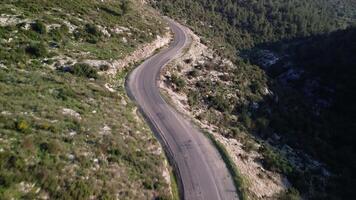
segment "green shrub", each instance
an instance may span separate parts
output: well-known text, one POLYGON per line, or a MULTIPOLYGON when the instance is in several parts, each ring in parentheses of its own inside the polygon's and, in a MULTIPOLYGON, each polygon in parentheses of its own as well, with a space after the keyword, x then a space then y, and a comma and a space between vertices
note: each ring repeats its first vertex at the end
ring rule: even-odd
POLYGON ((101 33, 97 26, 92 24, 86 24, 85 26, 85 30, 86 34, 83 36, 86 38, 86 42, 90 43, 95 44, 98 42, 101 35, 101 33))
POLYGON ((39 21, 35 21, 37 22, 31 24, 31 29, 36 32, 40 34, 46 34, 47 30, 46 26, 43 22, 39 21))
POLYGON ((275 151, 269 147, 265 145, 263 145, 259 150, 261 154, 262 152, 263 158, 263 164, 266 169, 273 171, 279 172, 287 175, 292 173, 293 172, 293 168, 289 162, 279 153, 275 151))
POLYGON ((123 0, 121 3, 120 8, 123 14, 124 15, 128 13, 129 13, 129 12, 131 9, 131 2, 128 0, 123 0))
POLYGON ((65 101, 69 99, 70 98, 71 98, 75 97, 75 93, 73 91, 70 87, 62 87, 64 88, 59 88, 54 90, 52 93, 53 96, 57 99, 65 101))
POLYGON ((38 147, 39 147, 40 151, 44 153, 52 154, 56 155, 60 153, 61 151, 62 153, 62 149, 63 149, 61 144, 58 140, 54 140, 54 139, 48 142, 44 142, 40 143, 38 147))
POLYGON ((96 36, 100 36, 101 34, 101 33, 97 26, 92 24, 86 24, 85 27, 85 31, 89 34, 96 36))
POLYGON ((198 104, 199 102, 199 93, 194 91, 190 92, 188 94, 188 102, 189 106, 194 106, 198 104))
POLYGON ((49 33, 49 35, 54 41, 58 42, 62 41, 62 40, 64 37, 65 36, 69 33, 69 29, 66 25, 62 25, 58 28, 56 28, 52 29, 49 33))
POLYGON ((242 149, 243 148, 247 153, 248 151, 248 153, 252 151, 257 150, 257 148, 255 144, 256 143, 252 143, 254 142, 247 140, 249 139, 246 139, 242 141, 243 143, 242 149))
POLYGON ((179 77, 175 74, 173 74, 171 78, 172 83, 175 85, 176 85, 178 91, 181 91, 186 85, 185 80, 180 77, 179 77))
POLYGON ((66 195, 70 195, 67 197, 71 199, 84 200, 89 199, 89 198, 93 191, 92 192, 92 188, 89 183, 87 183, 82 180, 78 180, 73 183, 68 184, 70 185, 68 189, 68 194, 66 195))
POLYGON ((91 24, 87 24, 83 27, 85 28, 77 28, 74 33, 74 36, 76 40, 83 40, 87 42, 92 44, 96 44, 99 40, 102 34, 101 33, 101 32, 96 25, 91 24))
POLYGON ((233 138, 237 138, 241 133, 241 131, 239 127, 234 127, 230 128, 230 134, 233 138))
POLYGON ((32 57, 38 58, 43 57, 45 57, 48 53, 46 46, 42 43, 33 43, 29 44, 25 49, 25 52, 31 56, 32 57))
POLYGON ((209 101, 212 107, 221 112, 225 112, 229 110, 229 104, 228 100, 221 95, 218 95, 214 96, 210 96, 208 97, 208 101, 209 101))
POLYGON ((70 72, 75 75, 82 77, 91 78, 97 79, 98 77, 97 70, 89 65, 84 63, 75 63, 71 68, 70 72))
POLYGON ((241 119, 246 128, 250 128, 249 129, 253 127, 253 122, 251 118, 249 113, 247 111, 243 111, 241 114, 241 119))

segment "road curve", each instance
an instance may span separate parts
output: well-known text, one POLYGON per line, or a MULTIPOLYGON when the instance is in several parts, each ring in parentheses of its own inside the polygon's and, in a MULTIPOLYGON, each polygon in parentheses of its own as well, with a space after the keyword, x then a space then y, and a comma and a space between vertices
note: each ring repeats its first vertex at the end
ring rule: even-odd
POLYGON ((192 200, 226 200, 239 199, 230 174, 224 162, 218 152, 210 141, 190 122, 178 113, 170 106, 165 101, 160 94, 158 83, 161 69, 170 61, 181 54, 183 48, 189 44, 189 38, 184 27, 169 19, 168 21, 175 36, 170 46, 147 60, 133 71, 129 76, 126 83, 126 88, 129 95, 138 105, 141 111, 165 149, 167 156, 168 156, 178 178, 180 190, 183 199, 192 200))

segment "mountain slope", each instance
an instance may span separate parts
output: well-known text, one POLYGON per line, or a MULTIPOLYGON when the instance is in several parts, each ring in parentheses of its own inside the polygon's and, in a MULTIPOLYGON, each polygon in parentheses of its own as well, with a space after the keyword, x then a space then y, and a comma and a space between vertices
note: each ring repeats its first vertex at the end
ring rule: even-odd
MULTIPOLYGON (((353 196, 352 192, 354 164, 350 156, 353 155, 353 134, 351 133, 354 121, 352 101, 353 85, 352 79, 354 60, 354 32, 352 28, 335 32, 338 29, 344 29, 350 24, 354 24, 355 20, 353 8, 355 4, 351 1, 239 1, 180 1, 160 0, 152 3, 164 13, 175 17, 183 21, 202 37, 201 42, 215 49, 214 53, 208 56, 200 52, 170 68, 165 74, 165 82, 176 102, 190 112, 194 118, 204 125, 209 125, 227 140, 236 139, 247 153, 240 155, 242 160, 251 160, 257 152, 262 156, 258 158, 264 169, 286 175, 291 183, 303 197, 313 199, 347 199, 353 196), (239 52, 245 53, 245 48, 255 47, 252 52, 262 49, 263 61, 269 66, 262 66, 251 57, 247 61, 239 56, 239 52), (311 90, 312 96, 305 95, 301 86, 311 90), (234 65, 229 64, 224 58, 230 58, 234 65), (279 49, 275 55, 270 50, 279 49), (320 96, 314 96, 313 92, 320 96)), ((296 191, 292 189, 278 196, 283 199, 295 198, 296 191)))
MULTIPOLYGON (((275 105, 267 103, 272 109, 271 127, 286 137, 284 141, 304 150, 325 163, 333 174, 328 184, 329 193, 341 199, 348 199, 353 197, 354 193, 351 188, 354 184, 356 166, 353 158, 355 153, 355 137, 354 132, 355 106, 351 103, 355 101, 355 82, 353 78, 355 71, 356 29, 351 27, 345 30, 337 31, 328 34, 311 37, 300 41, 282 45, 273 45, 279 47, 284 46, 285 48, 273 49, 281 55, 288 55, 266 69, 267 73, 274 77, 275 85, 280 90, 275 90, 280 97, 280 105, 275 105), (292 71, 299 73, 298 77, 292 78, 285 75, 292 71)), ((304 180, 310 184, 314 179, 313 178, 304 180)))
MULTIPOLYGON (((127 66, 120 65, 127 55, 143 55, 142 51, 133 53, 143 45, 158 40, 157 36, 163 36, 166 26, 156 14, 137 1, 113 1, 77 0, 49 1, 45 0, 17 1, 3 0, 0 4, 0 142, 0 199, 152 199, 156 198, 170 199, 169 174, 161 147, 145 124, 137 114, 135 105, 126 96, 124 88, 124 78, 132 62, 127 66), (116 69, 118 74, 108 76, 107 72, 116 69)), ((148 46, 152 51, 160 45, 148 46)), ((138 61, 143 58, 138 57, 129 61, 138 61)))
MULTIPOLYGON (((346 22, 336 15, 333 4, 331 4, 332 0, 326 2, 318 0, 309 1, 291 0, 286 1, 276 0, 270 0, 256 1, 252 0, 244 1, 237 1, 227 0, 217 1, 213 0, 183 1, 159 0, 152 3, 152 5, 160 9, 164 14, 187 21, 191 27, 208 41, 212 43, 217 51, 221 48, 225 55, 230 54, 234 57, 237 49, 247 48, 262 42, 268 42, 297 37, 306 36, 317 33, 330 31, 338 27, 345 27, 346 22)), ((349 5, 343 6, 341 3, 340 7, 346 7, 349 5)))

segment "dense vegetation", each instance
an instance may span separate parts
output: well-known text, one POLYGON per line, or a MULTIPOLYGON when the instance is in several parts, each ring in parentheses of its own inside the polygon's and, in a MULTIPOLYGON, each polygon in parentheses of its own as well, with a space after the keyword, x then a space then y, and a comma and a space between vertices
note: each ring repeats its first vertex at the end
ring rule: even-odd
POLYGON ((163 156, 160 152, 159 145, 145 124, 136 116, 134 104, 129 101, 123 87, 125 71, 112 78, 99 74, 109 68, 105 64, 98 67, 83 63, 88 59, 104 60, 123 58, 140 44, 152 41, 164 28, 159 19, 133 1, 62 0, 58 1, 36 0, 19 1, 3 0, 0 4, 0 177, 0 199, 139 199, 170 198, 169 187, 162 174, 165 168, 163 156), (151 34, 146 33, 151 29, 151 34))
MULTIPOLYGON (((356 152, 355 146, 356 138, 354 133, 356 114, 355 100, 356 83, 353 79, 355 74, 356 28, 350 28, 346 30, 337 31, 330 34, 314 36, 297 42, 292 42, 288 44, 275 44, 270 48, 280 53, 287 52, 289 56, 281 60, 267 70, 276 81, 274 86, 280 98, 280 103, 276 105, 267 101, 263 103, 265 109, 260 110, 258 116, 270 119, 270 128, 284 136, 286 142, 296 147, 303 149, 314 157, 325 162, 335 175, 327 186, 329 194, 334 194, 333 198, 349 199, 356 195, 351 189, 355 184, 355 176, 356 164, 353 158, 356 152), (286 63, 293 61, 293 68, 304 70, 300 78, 281 84, 280 79, 291 67, 286 67, 286 63), (271 114, 266 113, 267 105, 271 114)), ((313 178, 307 178, 305 183, 309 184, 314 181, 313 178)), ((269 137, 272 132, 264 131, 265 137, 269 137)))
MULTIPOLYGON (((263 164, 265 168, 286 174, 294 187, 302 194, 311 199, 349 199, 355 196, 351 188, 355 183, 355 164, 352 158, 355 152, 355 137, 353 133, 354 128, 355 110, 353 105, 355 93, 355 83, 352 77, 355 73, 355 29, 332 32, 355 23, 355 1, 321 1, 317 0, 309 1, 290 0, 286 1, 277 0, 255 1, 208 0, 188 1, 159 0, 152 3, 164 13, 183 21, 202 37, 202 42, 215 48, 218 54, 231 59, 238 66, 235 70, 221 63, 207 62, 195 65, 193 70, 186 74, 192 84, 178 89, 187 93, 189 105, 197 110, 204 109, 197 117, 218 126, 223 136, 236 138, 244 144, 245 149, 250 150, 256 148, 245 138, 244 132, 261 138, 262 148, 257 150, 264 156, 263 164), (265 72, 260 68, 242 60, 238 55, 241 50, 256 46, 275 50, 286 57, 265 72), (284 144, 288 144, 299 151, 301 159, 295 163, 288 161, 288 155, 282 156, 279 151, 286 152, 290 148, 284 144), (326 169, 331 171, 331 176, 321 168, 310 165, 310 157, 304 157, 304 152, 327 164, 326 169), (282 77, 293 75, 294 69, 305 71, 301 77, 286 84, 282 77), (217 80, 210 78, 212 73, 226 73, 217 80), (312 95, 306 95, 304 88, 312 88, 312 95), (312 86, 316 83, 317 87, 312 86)), ((286 199, 296 198, 298 192, 293 189, 282 195, 279 198, 286 199)))
MULTIPOLYGON (((220 50, 226 55, 229 53, 233 59, 236 49, 247 48, 262 42, 268 42, 297 37, 306 36, 317 33, 329 31, 341 26, 345 26, 346 21, 336 17, 337 12, 332 8, 333 4, 327 4, 333 0, 326 1, 322 0, 290 0, 286 1, 276 0, 262 0, 258 1, 252 0, 245 1, 233 0, 200 0, 194 1, 186 0, 182 1, 164 0, 154 1, 153 5, 159 8, 167 15, 184 20, 196 31, 202 36, 206 37, 214 45, 215 49, 220 50)), ((338 5, 346 8, 349 4, 347 6, 343 5, 338 5)), ((351 10, 347 12, 354 13, 351 10)), ((346 16, 349 14, 342 13, 346 16)))

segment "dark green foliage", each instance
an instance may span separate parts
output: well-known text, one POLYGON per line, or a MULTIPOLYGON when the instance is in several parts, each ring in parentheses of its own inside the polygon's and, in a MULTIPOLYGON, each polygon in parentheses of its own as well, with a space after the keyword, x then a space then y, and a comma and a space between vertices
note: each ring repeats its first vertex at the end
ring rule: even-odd
POLYGON ((171 76, 171 80, 173 84, 178 88, 175 88, 179 91, 183 90, 186 84, 184 80, 185 79, 183 79, 180 77, 174 74, 171 76))
POLYGON ((187 20, 187 23, 193 27, 201 35, 207 37, 218 50, 223 46, 223 54, 229 54, 235 58, 235 48, 242 49, 263 42, 310 35, 321 32, 332 30, 337 26, 338 20, 335 16, 335 12, 329 3, 319 0, 315 0, 311 1, 307 0, 293 0, 283 1, 279 0, 263 1, 254 1, 250 0, 246 1, 222 0, 221 1, 209 0, 185 1, 159 0, 152 4, 157 7, 160 8, 165 14, 187 20), (229 47, 223 44, 229 44, 229 47), (232 52, 225 52, 227 50, 232 52))
POLYGON ((47 48, 44 43, 40 42, 36 42, 38 43, 32 43, 27 46, 25 50, 27 54, 28 54, 32 57, 37 58, 39 58, 47 56, 48 53, 47 48))
MULTIPOLYGON (((204 80, 196 82, 194 90, 202 96, 209 96, 209 98, 199 98, 187 90, 189 106, 208 106, 224 113, 224 115, 237 117, 237 122, 233 118, 217 116, 208 111, 204 113, 206 120, 228 130, 228 136, 239 137, 239 133, 232 131, 238 126, 239 131, 257 135, 263 139, 272 139, 275 132, 283 137, 279 142, 283 144, 287 143, 294 148, 302 151, 326 163, 337 174, 337 178, 331 178, 326 185, 327 191, 322 189, 325 185, 324 180, 320 180, 320 172, 294 170, 286 159, 282 157, 278 151, 266 146, 260 150, 264 157, 263 162, 266 168, 284 173, 288 176, 293 186, 305 195, 321 199, 350 199, 355 196, 351 189, 355 182, 354 145, 356 141, 353 133, 355 129, 356 110, 354 105, 356 88, 354 80, 355 70, 355 29, 326 34, 355 22, 355 3, 351 1, 313 0, 264 0, 258 1, 248 0, 244 1, 222 0, 204 0, 190 1, 159 0, 152 3, 164 13, 185 22, 199 35, 203 37, 203 42, 217 50, 218 55, 230 58, 237 66, 236 70, 223 69, 222 72, 229 73, 229 77, 221 77, 221 80, 230 80, 234 84, 218 86, 214 83, 204 80), (239 52, 247 48, 272 44, 275 40, 279 42, 273 46, 278 46, 282 52, 288 47, 288 58, 294 61, 298 67, 302 67, 307 73, 291 87, 284 87, 273 79, 284 71, 279 68, 272 73, 265 74, 261 69, 244 62, 238 56, 239 52), (304 80, 314 76, 325 89, 317 92, 321 97, 332 97, 333 103, 329 109, 324 109, 316 116, 310 99, 306 98, 301 91, 293 87, 299 85, 300 90, 304 80), (229 103, 223 97, 228 94, 232 96, 236 94, 238 98, 229 103), (270 88, 274 94, 266 95, 265 88, 270 88), (219 88, 223 88, 223 95, 218 92, 219 88), (226 109, 230 104, 234 109, 226 109), (295 42, 287 43, 290 39, 295 42), (327 88, 335 92, 330 93, 327 88)), ((280 195, 280 199, 299 199, 297 192, 291 190, 280 195)), ((219 69, 212 63, 196 66, 198 70, 204 69, 209 71, 219 69)), ((189 78, 194 77, 189 72, 189 78)))
POLYGON ((214 96, 210 96, 209 95, 208 100, 212 106, 213 107, 219 111, 224 112, 229 110, 229 101, 224 96, 219 94, 219 95, 214 96))
POLYGON ((78 28, 74 33, 75 38, 78 40, 83 40, 87 42, 92 44, 96 44, 100 39, 102 35, 102 34, 96 25, 92 24, 87 24, 82 28, 78 28))
POLYGON ((98 77, 97 70, 91 66, 87 64, 83 63, 78 63, 76 64, 75 64, 71 67, 70 72, 75 75, 82 77, 91 78, 97 79, 98 77))
POLYGON ((121 3, 120 7, 122 11, 123 14, 127 14, 131 9, 131 2, 128 0, 122 0, 121 3))
POLYGON ((63 195, 68 197, 65 198, 72 199, 85 200, 89 198, 92 192, 91 190, 92 190, 93 185, 87 182, 85 182, 81 180, 78 180, 74 182, 69 184, 68 193, 63 195))
POLYGON ((31 29, 36 32, 40 34, 46 34, 47 30, 46 26, 43 22, 39 21, 37 21, 31 24, 31 29))
POLYGON ((259 150, 260 152, 263 156, 263 164, 265 168, 272 171, 276 171, 287 175, 292 173, 293 171, 293 169, 289 162, 284 158, 283 159, 282 155, 277 152, 276 152, 270 147, 262 146, 259 150))
POLYGON ((101 34, 99 30, 98 31, 98 27, 92 24, 86 24, 85 27, 85 31, 89 34, 93 35, 94 36, 100 36, 101 34))
POLYGON ((199 99, 199 93, 195 91, 191 91, 193 92, 188 93, 188 104, 192 107, 198 104, 199 102, 198 103, 199 99))
MULTIPOLYGON (((356 142, 354 122, 356 118, 356 107, 354 103, 356 100, 356 82, 354 81, 356 58, 354 54, 356 51, 356 28, 349 28, 349 29, 309 38, 295 45, 291 44, 287 50, 294 62, 306 72, 299 84, 293 85, 293 88, 286 88, 280 89, 278 95, 283 97, 280 102, 279 106, 274 107, 271 127, 281 133, 284 133, 286 140, 292 145, 298 146, 302 145, 303 149, 317 158, 328 164, 333 173, 339 174, 339 178, 333 179, 334 182, 328 185, 333 189, 329 192, 334 196, 344 199, 348 199, 354 196, 354 192, 350 189, 355 185, 356 175, 355 171, 356 167, 356 163, 349 161, 354 160, 354 156, 356 152, 354 146, 356 142), (318 80, 319 86, 313 89, 313 97, 309 97, 305 96, 303 89, 307 80, 318 80), (318 99, 331 99, 329 106, 324 107, 320 107, 317 116, 315 113, 315 106, 320 104, 314 102, 318 99), (297 140, 299 145, 295 144, 297 140)), ((307 175, 304 183, 299 180, 303 180, 298 176, 294 179, 300 187, 315 180, 308 180, 312 175, 307 175)))
POLYGON ((62 25, 58 28, 55 28, 50 31, 49 30, 49 35, 54 41, 58 42, 62 41, 65 37, 66 36, 69 34, 69 30, 67 26, 66 25, 62 25))

